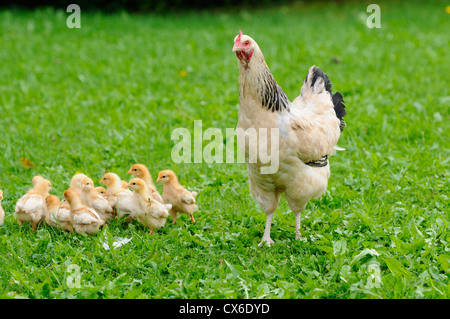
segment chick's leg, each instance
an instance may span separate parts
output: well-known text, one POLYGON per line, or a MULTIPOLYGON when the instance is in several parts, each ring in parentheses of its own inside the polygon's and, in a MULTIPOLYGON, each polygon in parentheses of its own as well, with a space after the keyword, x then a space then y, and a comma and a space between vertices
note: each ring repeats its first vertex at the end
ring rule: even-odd
POLYGON ((172 218, 172 224, 175 224, 177 219, 177 211, 172 208, 169 212, 172 218))

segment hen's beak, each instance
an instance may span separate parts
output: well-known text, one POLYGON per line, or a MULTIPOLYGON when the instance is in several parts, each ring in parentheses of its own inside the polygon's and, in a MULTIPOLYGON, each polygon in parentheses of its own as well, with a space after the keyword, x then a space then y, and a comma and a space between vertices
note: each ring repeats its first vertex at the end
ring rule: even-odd
POLYGON ((235 52, 240 50, 239 46, 238 46, 235 44, 232 49, 232 52, 235 52))

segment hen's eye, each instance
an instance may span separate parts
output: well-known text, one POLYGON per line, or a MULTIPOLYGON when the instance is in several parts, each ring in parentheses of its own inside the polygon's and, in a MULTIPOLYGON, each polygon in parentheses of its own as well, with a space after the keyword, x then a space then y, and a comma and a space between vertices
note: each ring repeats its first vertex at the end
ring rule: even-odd
POLYGON ((245 43, 245 45, 249 45, 249 41, 245 41, 244 45, 245 43))

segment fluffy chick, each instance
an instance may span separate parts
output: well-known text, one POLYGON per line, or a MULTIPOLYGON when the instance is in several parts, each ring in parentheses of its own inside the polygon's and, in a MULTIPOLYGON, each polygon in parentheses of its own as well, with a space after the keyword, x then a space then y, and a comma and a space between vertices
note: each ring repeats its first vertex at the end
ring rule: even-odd
POLYGON ((58 197, 54 195, 50 195, 46 197, 45 223, 49 226, 65 230, 65 231, 69 232, 73 231, 72 223, 70 217, 70 206, 66 203, 62 203, 58 197))
POLYGON ((100 187, 95 187, 95 191, 100 195, 106 198, 107 194, 106 192, 107 192, 105 188, 103 187, 98 186, 100 187))
POLYGON ((169 212, 172 217, 172 223, 175 224, 177 217, 177 212, 188 214, 191 218, 192 222, 195 223, 194 219, 193 214, 198 208, 195 201, 195 197, 197 194, 197 192, 193 192, 186 190, 183 186, 179 184, 178 179, 176 175, 173 171, 169 170, 164 170, 159 173, 157 182, 163 182, 163 192, 162 196, 165 204, 172 204, 172 207, 169 212))
POLYGON ((107 222, 106 221, 114 218, 114 210, 110 202, 96 191, 92 179, 86 178, 81 179, 81 190, 82 188, 81 200, 82 204, 91 208, 92 208, 99 214, 103 221, 107 222))
POLYGON ((144 180, 139 178, 132 178, 128 184, 128 185, 133 191, 137 208, 135 211, 135 216, 139 222, 150 229, 150 234, 154 233, 156 229, 164 227, 168 216, 169 216, 168 210, 172 208, 172 204, 163 204, 156 200, 152 199, 151 192, 148 187, 144 180))
POLYGON ((133 193, 128 189, 123 188, 121 179, 117 174, 113 173, 106 173, 99 182, 107 186, 107 198, 111 205, 114 209, 118 217, 121 217, 127 214, 134 218, 133 213, 135 206, 133 198, 133 193))
POLYGON ((80 173, 76 173, 72 178, 69 185, 69 188, 73 190, 81 197, 82 192, 81 187, 81 180, 88 177, 84 174, 80 173))
POLYGON ((5 213, 2 207, 1 202, 3 199, 3 193, 1 189, 0 192, 0 227, 4 222, 5 213))
POLYGON ((46 205, 45 200, 48 195, 51 189, 51 182, 47 180, 40 176, 35 176, 32 181, 34 186, 23 196, 17 201, 15 209, 15 215, 20 227, 23 223, 30 222, 33 229, 36 229, 39 223, 40 223, 44 220, 45 216, 46 205))
POLYGON ((89 207, 82 205, 81 200, 77 193, 73 189, 69 189, 64 192, 64 197, 69 204, 70 208, 70 217, 73 227, 78 234, 84 233, 90 235, 95 233, 99 230, 100 226, 104 225, 104 222, 95 210, 89 207))
POLYGON ((162 203, 163 203, 163 199, 157 190, 153 182, 153 180, 150 173, 148 169, 145 165, 141 164, 135 164, 129 169, 128 174, 131 174, 138 178, 140 178, 144 180, 152 194, 152 198, 162 203))

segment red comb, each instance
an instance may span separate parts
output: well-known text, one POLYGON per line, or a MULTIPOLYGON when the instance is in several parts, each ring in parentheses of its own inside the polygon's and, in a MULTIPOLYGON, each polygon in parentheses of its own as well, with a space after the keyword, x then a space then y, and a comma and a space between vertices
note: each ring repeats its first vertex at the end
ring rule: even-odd
POLYGON ((235 42, 236 43, 240 43, 241 39, 242 34, 243 35, 241 30, 239 30, 239 34, 235 42))

